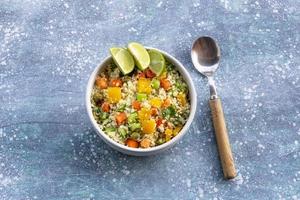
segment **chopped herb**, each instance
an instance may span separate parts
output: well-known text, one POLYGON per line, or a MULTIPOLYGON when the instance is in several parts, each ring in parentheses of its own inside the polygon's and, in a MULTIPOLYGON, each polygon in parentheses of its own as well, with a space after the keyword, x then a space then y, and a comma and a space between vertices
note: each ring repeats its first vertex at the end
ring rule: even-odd
POLYGON ((169 119, 171 118, 169 117, 173 117, 176 113, 176 111, 174 107, 174 106, 169 106, 169 107, 163 110, 162 113, 163 117, 169 119))
POLYGON ((166 63, 166 67, 167 71, 172 71, 173 67, 173 65, 171 63, 167 62, 166 63))
POLYGON ((102 98, 101 94, 97 92, 98 93, 94 93, 93 95, 93 99, 96 104, 100 102, 101 102, 102 98))
POLYGON ((100 116, 100 115, 102 112, 100 108, 96 107, 94 110, 96 116, 100 116))
POLYGON ((118 112, 124 112, 126 108, 126 104, 121 104, 123 105, 120 105, 117 109, 118 112))
POLYGON ((175 86, 179 91, 183 92, 187 91, 187 87, 186 83, 185 83, 181 81, 177 81, 175 84, 175 86))

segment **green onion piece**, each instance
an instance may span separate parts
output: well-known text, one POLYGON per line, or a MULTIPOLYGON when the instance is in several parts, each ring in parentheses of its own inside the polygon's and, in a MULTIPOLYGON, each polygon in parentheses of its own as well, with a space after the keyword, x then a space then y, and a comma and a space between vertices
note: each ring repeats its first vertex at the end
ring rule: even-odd
POLYGON ((119 135, 123 138, 126 138, 127 133, 125 129, 123 128, 118 128, 119 135))
POLYGON ((106 129, 105 127, 105 132, 115 132, 116 130, 116 128, 112 127, 107 127, 106 129))
POLYGON ((141 124, 139 123, 132 123, 134 124, 130 124, 129 127, 131 131, 134 131, 141 128, 141 124))
POLYGON ((100 115, 100 118, 103 120, 107 119, 109 116, 110 115, 106 112, 102 112, 100 115))
POLYGON ((126 104, 121 104, 123 105, 119 105, 121 106, 117 108, 117 111, 120 112, 124 112, 126 107, 126 104))
POLYGON ((133 112, 135 113, 131 113, 128 117, 128 123, 130 124, 136 122, 137 120, 138 115, 137 112, 133 112))

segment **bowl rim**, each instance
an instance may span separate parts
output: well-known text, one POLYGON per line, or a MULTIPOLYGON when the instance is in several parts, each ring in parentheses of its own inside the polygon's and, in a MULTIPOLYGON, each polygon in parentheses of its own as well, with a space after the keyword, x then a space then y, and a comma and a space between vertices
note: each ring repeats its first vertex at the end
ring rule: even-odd
POLYGON ((193 121, 195 115, 197 104, 197 95, 195 87, 193 82, 189 73, 185 68, 180 61, 166 52, 162 50, 156 48, 144 46, 148 50, 156 50, 162 53, 177 69, 186 82, 188 86, 189 91, 190 103, 191 104, 189 117, 183 127, 177 135, 169 141, 163 144, 149 148, 132 148, 119 143, 112 139, 106 134, 101 130, 93 116, 91 107, 91 103, 90 99, 92 90, 96 76, 106 62, 107 63, 113 56, 108 56, 104 59, 102 61, 93 71, 89 77, 88 82, 86 89, 85 103, 89 118, 93 126, 97 130, 97 134, 103 139, 111 145, 116 147, 127 152, 138 153, 144 153, 157 152, 172 146, 178 142, 187 132, 190 126, 193 121))

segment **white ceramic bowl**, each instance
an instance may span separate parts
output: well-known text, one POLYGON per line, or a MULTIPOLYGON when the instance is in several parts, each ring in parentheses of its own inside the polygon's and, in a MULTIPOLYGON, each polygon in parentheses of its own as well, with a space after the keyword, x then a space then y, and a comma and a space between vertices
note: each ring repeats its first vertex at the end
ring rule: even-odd
POLYGON ((89 117, 94 128, 98 134, 104 141, 106 143, 113 148, 118 151, 129 155, 140 156, 146 156, 156 154, 165 150, 173 146, 185 135, 191 124, 193 120, 195 114, 197 102, 197 98, 195 87, 190 76, 188 72, 184 67, 177 59, 165 52, 161 50, 153 48, 147 47, 145 49, 154 49, 162 53, 168 61, 172 63, 178 70, 183 77, 187 84, 188 85, 191 108, 190 114, 186 123, 183 127, 181 131, 173 138, 169 141, 161 145, 150 148, 145 149, 137 148, 131 148, 116 142, 107 135, 101 130, 93 116, 91 106, 91 94, 97 74, 103 70, 107 65, 112 62, 112 57, 110 56, 104 59, 104 61, 94 70, 89 79, 86 91, 86 107, 89 117))

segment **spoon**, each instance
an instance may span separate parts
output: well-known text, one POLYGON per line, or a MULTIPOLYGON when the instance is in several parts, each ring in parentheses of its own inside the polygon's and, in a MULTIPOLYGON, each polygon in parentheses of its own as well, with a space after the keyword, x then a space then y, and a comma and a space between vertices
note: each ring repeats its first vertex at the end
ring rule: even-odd
POLYGON ((203 75, 208 78, 208 80, 210 91, 210 96, 209 105, 210 105, 215 132, 218 149, 224 176, 227 179, 233 179, 236 175, 236 171, 233 158, 228 136, 227 131, 225 120, 222 107, 221 100, 217 94, 216 87, 213 77, 214 72, 216 71, 219 65, 220 56, 220 49, 218 45, 214 39, 210 37, 204 36, 206 37, 201 37, 194 41, 191 51, 191 56, 193 64, 198 71, 203 75))

